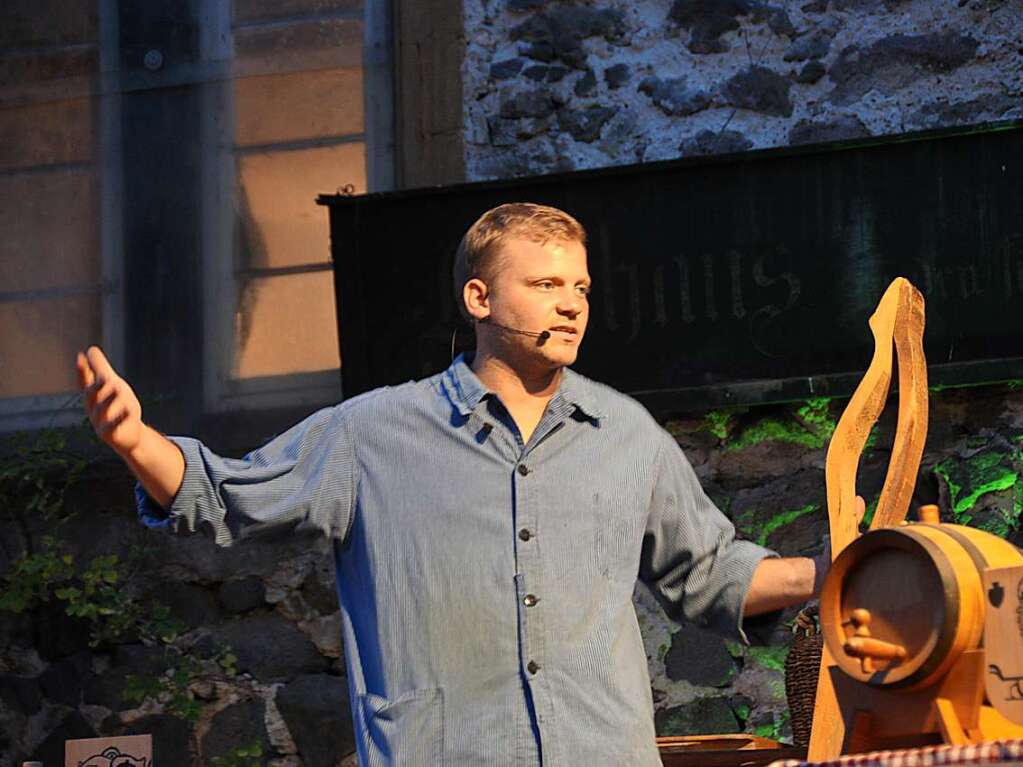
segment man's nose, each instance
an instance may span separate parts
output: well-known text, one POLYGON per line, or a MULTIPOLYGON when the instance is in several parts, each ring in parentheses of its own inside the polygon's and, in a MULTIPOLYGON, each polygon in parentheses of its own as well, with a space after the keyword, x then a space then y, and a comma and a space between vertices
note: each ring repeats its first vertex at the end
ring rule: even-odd
POLYGON ((559 313, 569 317, 574 318, 583 311, 584 303, 582 298, 573 291, 567 294, 563 294, 558 303, 557 309, 559 313))

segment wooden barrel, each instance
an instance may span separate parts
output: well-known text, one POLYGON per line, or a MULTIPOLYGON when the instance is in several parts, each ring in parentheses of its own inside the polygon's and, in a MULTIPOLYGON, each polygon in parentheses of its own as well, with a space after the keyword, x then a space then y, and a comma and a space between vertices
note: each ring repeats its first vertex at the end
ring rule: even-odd
POLYGON ((850 676, 868 684, 895 688, 916 689, 928 686, 942 678, 963 651, 981 646, 987 605, 980 574, 986 568, 1023 564, 1021 550, 995 535, 963 526, 947 524, 906 524, 896 528, 881 529, 864 534, 844 549, 834 562, 822 590, 820 612, 822 634, 836 662, 850 676))

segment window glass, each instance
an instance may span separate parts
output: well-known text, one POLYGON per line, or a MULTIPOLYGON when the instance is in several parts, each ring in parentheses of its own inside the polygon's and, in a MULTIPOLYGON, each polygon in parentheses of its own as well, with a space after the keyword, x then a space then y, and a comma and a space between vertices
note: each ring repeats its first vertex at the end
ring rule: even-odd
POLYGON ((5 2, 0 33, 0 232, 0 414, 0 429, 9 428, 4 418, 14 412, 8 401, 30 397, 37 408, 44 397, 54 398, 41 408, 55 407, 78 389, 73 366, 73 352, 102 337, 103 296, 98 188, 96 80, 99 68, 97 4, 86 2, 68 4, 55 0, 12 0, 5 2))
POLYGON ((360 134, 363 130, 363 107, 362 72, 358 69, 332 69, 275 75, 255 76, 238 79, 234 85, 236 120, 236 144, 243 146, 318 139, 360 134))
MULTIPOLYGON (((0 175, 0 229, 4 234, 0 239, 0 294, 40 291, 57 287, 81 287, 98 284, 100 277, 96 176, 90 168, 70 170, 53 170, 30 174, 0 175)), ((30 294, 21 299, 31 300, 30 294)))
POLYGON ((237 349, 233 374, 236 378, 258 378, 293 373, 311 372, 337 368, 339 364, 333 282, 329 271, 246 280, 243 284, 236 320, 237 349))
POLYGON ((101 321, 101 295, 95 293, 57 298, 0 302, 0 371, 0 398, 64 394, 77 391, 76 375, 73 365, 73 353, 99 337, 101 321))
POLYGON ((231 93, 234 154, 233 160, 237 181, 234 191, 234 260, 231 277, 235 306, 229 374, 234 382, 318 371, 336 375, 339 361, 327 210, 316 204, 316 196, 346 187, 355 192, 366 191, 366 162, 364 136, 362 48, 363 29, 362 4, 345 0, 297 0, 281 3, 236 0, 233 6, 233 78, 231 93))
POLYGON ((316 263, 327 263, 330 257, 327 209, 314 203, 318 194, 335 191, 339 185, 350 184, 355 191, 365 191, 365 162, 363 144, 355 143, 314 149, 270 152, 242 156, 239 161, 240 187, 238 191, 239 239, 239 264, 242 269, 285 267, 316 263))

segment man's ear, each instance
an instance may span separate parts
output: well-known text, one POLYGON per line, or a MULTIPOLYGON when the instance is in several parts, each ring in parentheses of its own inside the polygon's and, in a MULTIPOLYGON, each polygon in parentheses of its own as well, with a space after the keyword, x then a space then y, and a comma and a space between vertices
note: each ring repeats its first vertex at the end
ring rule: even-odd
POLYGON ((486 283, 478 278, 471 278, 463 287, 463 300, 467 310, 471 317, 478 321, 486 319, 490 315, 489 300, 489 289, 486 283))

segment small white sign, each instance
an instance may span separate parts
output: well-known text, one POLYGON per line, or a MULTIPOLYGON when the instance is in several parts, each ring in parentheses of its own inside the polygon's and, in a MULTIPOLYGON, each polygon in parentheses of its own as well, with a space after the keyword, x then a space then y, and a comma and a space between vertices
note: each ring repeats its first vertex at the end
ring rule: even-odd
POLYGON ((989 702, 1004 717, 1017 724, 1023 724, 1023 564, 1005 568, 990 568, 983 573, 986 607, 984 642, 985 662, 985 687, 989 702))
POLYGON ((65 767, 153 767, 152 756, 152 735, 140 735, 71 740, 65 741, 65 767))

